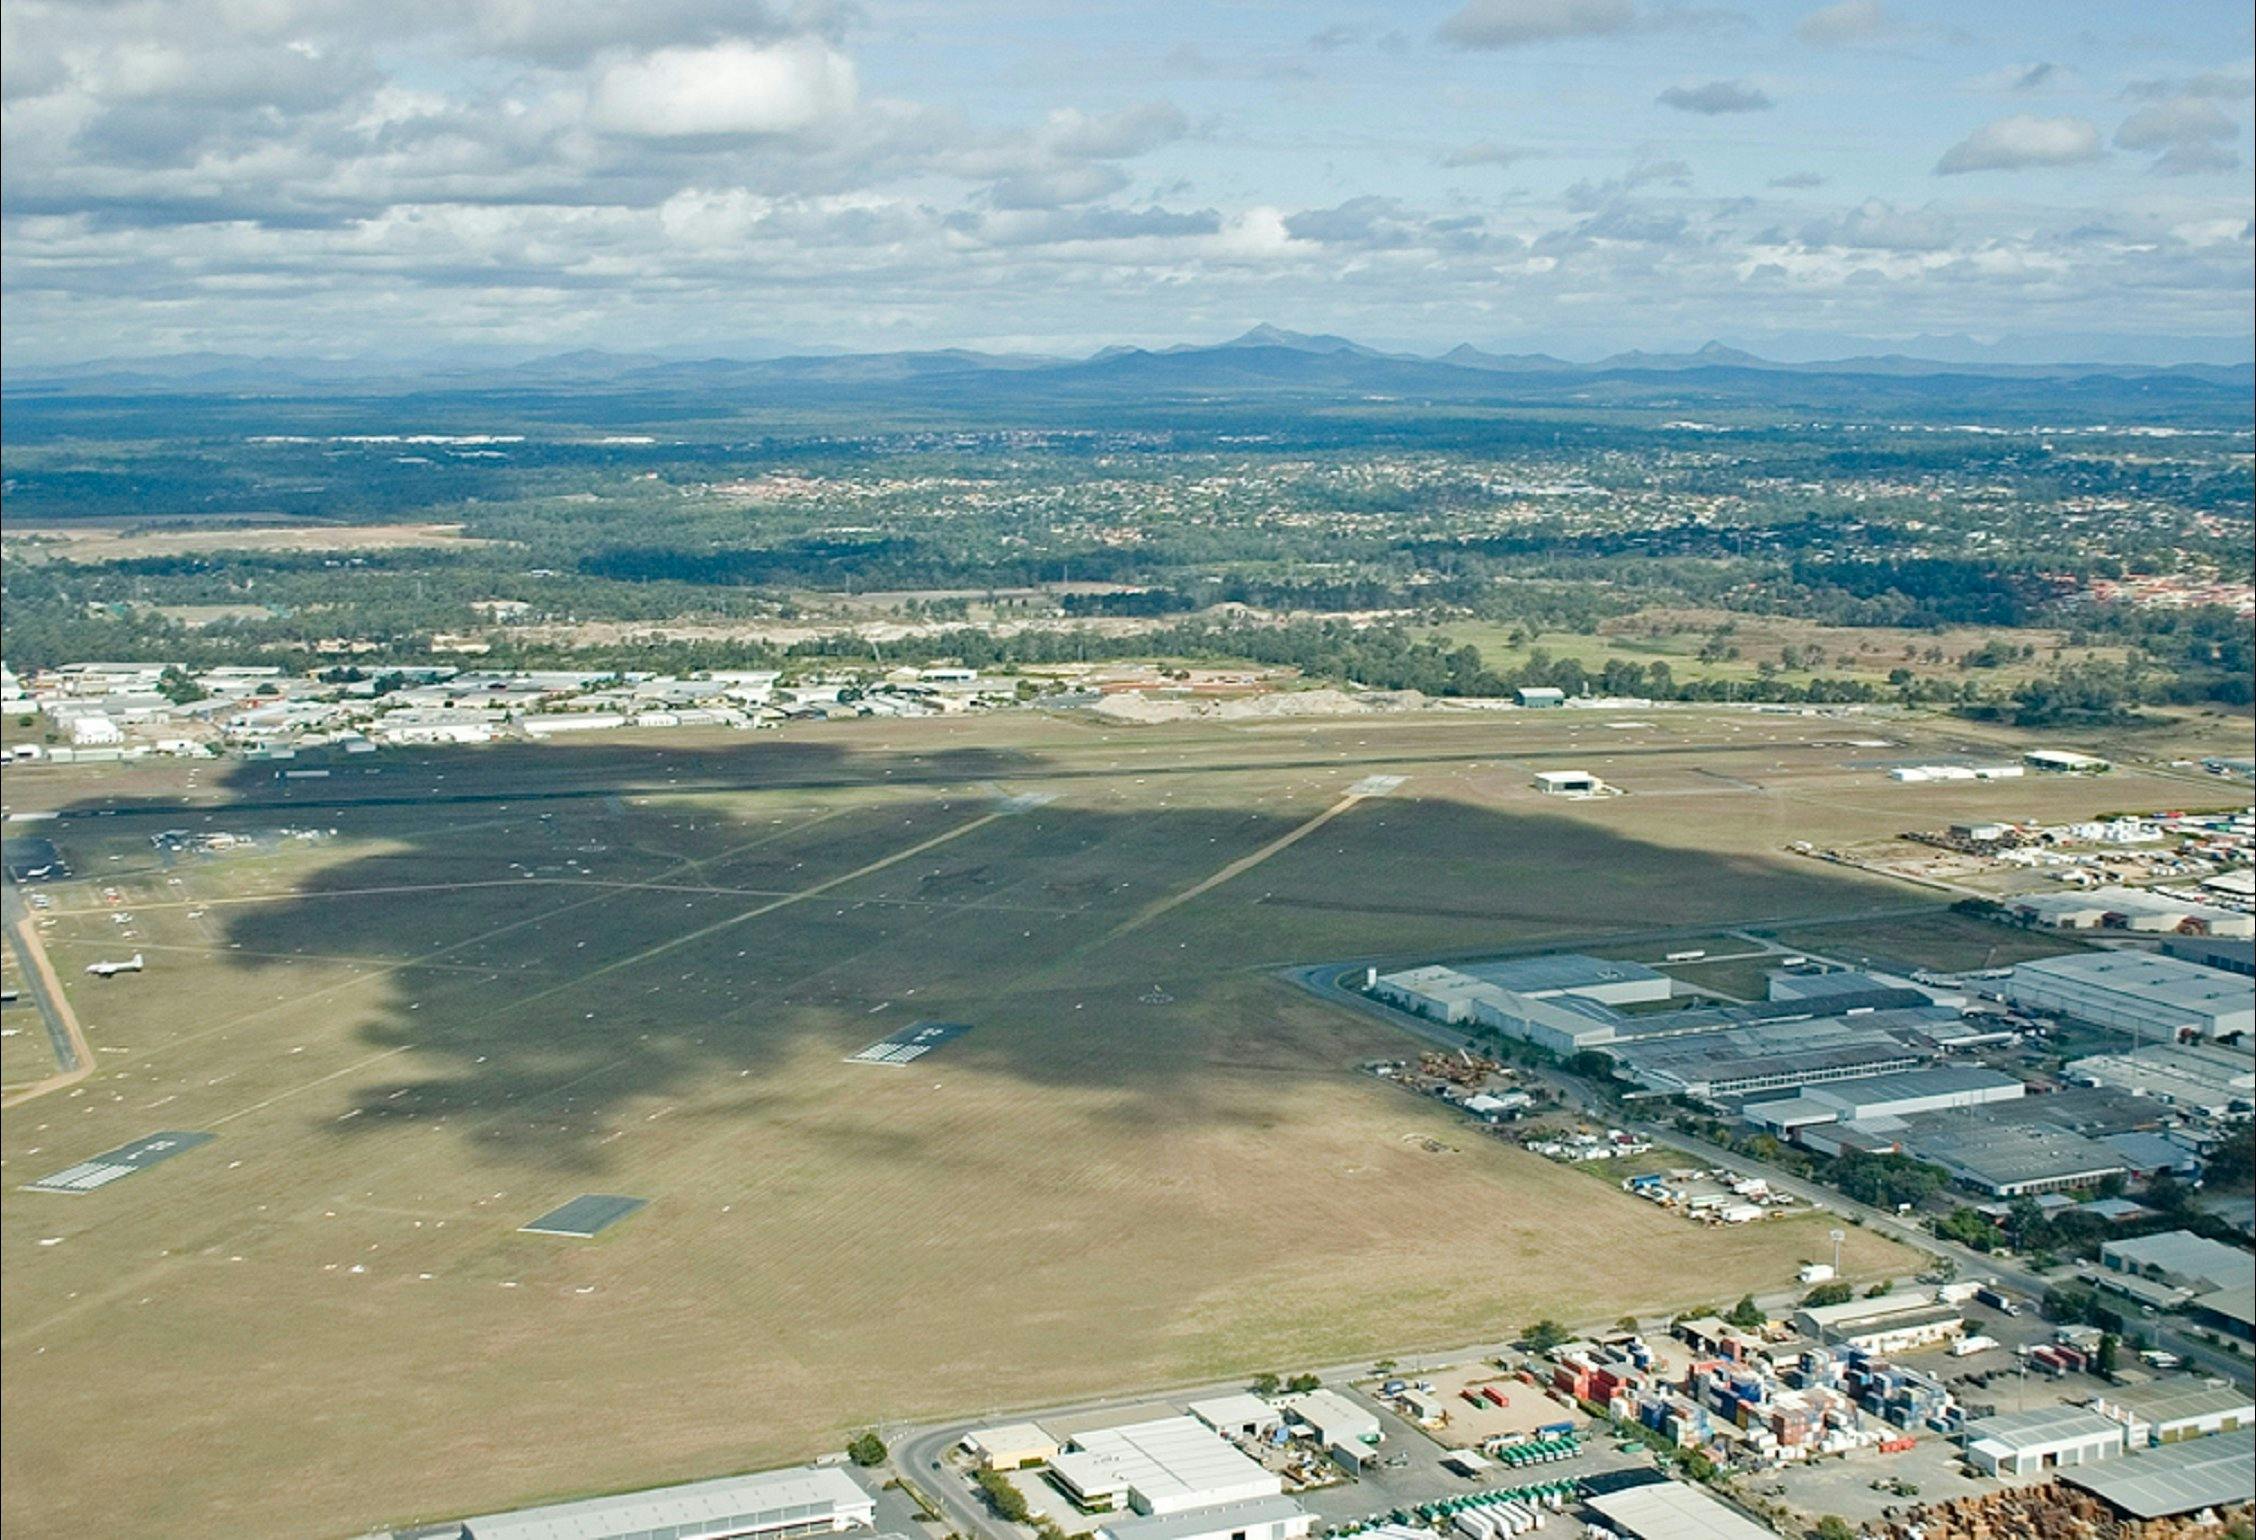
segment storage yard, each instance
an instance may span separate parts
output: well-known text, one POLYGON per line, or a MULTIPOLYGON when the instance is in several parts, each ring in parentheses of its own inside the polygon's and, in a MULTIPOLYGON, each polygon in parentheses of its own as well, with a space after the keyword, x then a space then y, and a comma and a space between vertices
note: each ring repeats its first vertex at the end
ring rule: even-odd
MULTIPOLYGON (((1839 808, 1810 797, 1853 778, 1828 720, 1684 710, 1611 734, 1565 710, 1509 723, 1448 717, 1112 728, 1035 716, 840 723, 759 740, 691 732, 476 750, 383 749, 289 781, 257 763, 158 761, 11 770, 8 813, 37 813, 76 875, 42 886, 41 935, 95 1052, 90 1078, 12 1107, 4 1132, 7 1394, 43 1409, 8 1445, 7 1525, 247 1536, 358 1528, 808 1456, 853 1426, 989 1403, 1494 1337, 1499 1320, 1599 1321, 1680 1307, 1683 1277, 1707 1295, 1781 1286, 1817 1247, 1797 1222, 1702 1230, 1466 1128, 1462 1115, 1378 1084, 1355 1066, 1405 1049, 1398 1030, 1280 983, 1285 964, 1379 953, 1393 959, 1934 907, 1931 897, 1791 853, 1784 841, 1874 835, 1907 821, 1895 797, 1984 799, 2001 787, 1873 789, 1839 808), (157 1133, 209 1133, 211 1143, 94 1191, 24 1192, 24 1186, 157 1133), (88 1488, 47 1478, 128 1425, 166 1450, 88 1488), (518 1232, 579 1195, 632 1195, 643 1207, 588 1238, 518 1232), (612 1387, 567 1449, 546 1438, 550 1385, 595 1375, 612 1387), (1631 793, 1585 803, 1534 791, 1528 761, 1556 756, 1631 793), (921 1023, 975 1024, 933 1052, 888 1068, 846 1060, 921 1023), (1664 1249, 1683 1266, 1659 1278, 1587 1268, 1594 1230, 1608 1247, 1664 1249), (80 970, 118 951, 115 912, 131 912, 147 973, 104 981, 80 970), (239 835, 231 848, 151 843, 172 829, 239 835), (1349 790, 1380 771, 1405 779, 1382 795, 1349 790)), ((2050 817, 2088 816, 2168 777, 2123 764, 2108 778, 2036 777, 2009 790, 2050 817)), ((1856 1232, 1846 1273, 1901 1271, 1894 1247, 1856 1232)))

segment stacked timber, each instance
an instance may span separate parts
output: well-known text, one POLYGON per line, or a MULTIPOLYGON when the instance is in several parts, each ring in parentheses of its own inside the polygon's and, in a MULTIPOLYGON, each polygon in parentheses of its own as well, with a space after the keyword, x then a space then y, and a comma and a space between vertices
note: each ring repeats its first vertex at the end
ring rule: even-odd
POLYGON ((1997 1491, 1890 1513, 1878 1528, 1885 1540, 2222 1540, 2236 1520, 2245 1524, 2256 1510, 2256 1504, 2243 1504, 2219 1514, 2144 1520, 2126 1517, 2092 1494, 2055 1483, 2041 1486, 1997 1491))

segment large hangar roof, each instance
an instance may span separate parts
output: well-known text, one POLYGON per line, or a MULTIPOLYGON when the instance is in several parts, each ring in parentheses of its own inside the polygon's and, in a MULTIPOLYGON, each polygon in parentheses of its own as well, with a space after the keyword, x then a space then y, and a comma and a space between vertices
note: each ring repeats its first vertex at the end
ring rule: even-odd
POLYGON ((723 1478, 647 1492, 597 1498, 486 1516, 463 1521, 464 1540, 610 1540, 683 1525, 724 1533, 826 1519, 842 1509, 868 1510, 873 1500, 850 1478, 837 1469, 814 1469, 723 1478))
POLYGON ((2060 1480, 2095 1494, 2115 1507, 2141 1519, 2153 1519, 2245 1502, 2256 1487, 2256 1448, 2242 1437, 2215 1436, 2170 1444, 2117 1461, 2061 1470, 2060 1480))
POLYGON ((1668 975, 1633 961, 1601 959, 1580 954, 1551 954, 1460 965, 1462 972, 1517 993, 1528 994, 1631 983, 1666 983, 1668 975))

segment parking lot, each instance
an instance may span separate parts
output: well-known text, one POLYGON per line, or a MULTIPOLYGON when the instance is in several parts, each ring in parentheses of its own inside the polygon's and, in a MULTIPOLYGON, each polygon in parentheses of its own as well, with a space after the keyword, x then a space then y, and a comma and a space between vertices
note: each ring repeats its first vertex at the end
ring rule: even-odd
MULTIPOLYGON (((1357 1479, 1330 1488, 1298 1494, 1298 1501, 1317 1515, 1322 1527, 1364 1520, 1439 1499, 1484 1490, 1574 1478, 1651 1462, 1641 1445, 1620 1451, 1600 1427, 1574 1459, 1510 1470, 1499 1466, 1470 1479, 1442 1465, 1442 1459, 1456 1443, 1444 1444, 1361 1391, 1344 1391, 1360 1404, 1371 1407, 1381 1423, 1383 1439, 1376 1456, 1357 1479)), ((1532 1405, 1547 1409, 1540 1421, 1574 1420, 1580 1432, 1590 1432, 1586 1420, 1515 1380, 1532 1405)), ((1475 1365, 1456 1371, 1476 1378, 1495 1371, 1475 1365)), ((1433 1381, 1438 1392, 1445 1382, 1443 1373, 1421 1375, 1433 1381)))
POLYGON ((1420 1375, 1444 1406, 1446 1420, 1439 1426, 1422 1430, 1425 1437, 1451 1448, 1470 1448, 1491 1437, 1525 1437, 1541 1426, 1565 1420, 1582 1421, 1582 1413, 1571 1404, 1486 1363, 1475 1363, 1420 1375), (1500 1407, 1479 1393, 1485 1389, 1503 1397, 1506 1404, 1500 1407), (1465 1399, 1469 1389, 1479 1396, 1477 1402, 1465 1399))
POLYGON ((1901 1508, 1912 1502, 1944 1501, 1997 1487, 1997 1481, 1962 1475, 1956 1442, 1930 1432, 1910 1450, 1890 1455, 1867 1449, 1746 1479, 1742 1488, 1751 1495, 1777 1498, 1814 1520, 1829 1514, 1853 1521, 1875 1520, 1888 1508, 1901 1508))

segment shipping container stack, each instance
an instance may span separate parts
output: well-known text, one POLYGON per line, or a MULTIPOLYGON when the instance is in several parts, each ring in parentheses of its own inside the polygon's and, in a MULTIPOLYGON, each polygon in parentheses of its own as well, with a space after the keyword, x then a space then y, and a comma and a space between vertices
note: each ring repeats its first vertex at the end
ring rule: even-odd
POLYGON ((1706 1444, 1712 1435, 1712 1424, 1708 1413, 1696 1402, 1687 1397, 1671 1395, 1648 1400, 1639 1407, 1639 1419, 1642 1424, 1665 1437, 1678 1447, 1696 1447, 1706 1444))
POLYGON ((1848 1354, 1843 1385, 1862 1409, 1894 1426, 1909 1429, 1944 1424, 1956 1405, 1949 1389, 1934 1377, 1853 1348, 1848 1354))

